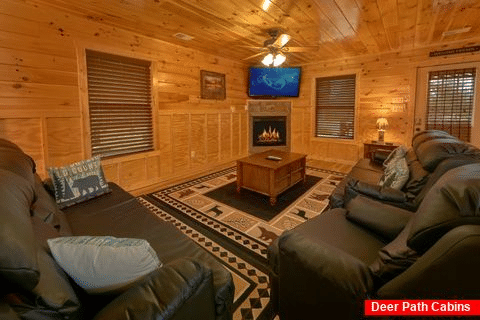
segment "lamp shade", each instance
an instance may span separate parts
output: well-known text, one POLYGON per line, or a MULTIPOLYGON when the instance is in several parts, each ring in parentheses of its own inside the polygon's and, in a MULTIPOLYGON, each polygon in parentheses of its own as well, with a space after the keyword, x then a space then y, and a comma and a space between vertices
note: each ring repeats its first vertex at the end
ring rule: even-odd
POLYGON ((388 129, 388 122, 386 118, 378 118, 376 122, 376 128, 383 131, 387 129, 388 129))
POLYGON ((274 57, 272 53, 268 53, 270 54, 266 55, 262 61, 262 63, 266 66, 267 66, 271 65, 274 60, 274 57))
POLYGON ((285 55, 284 55, 281 53, 280 53, 276 55, 274 59, 273 63, 275 67, 278 66, 280 66, 286 59, 285 55))

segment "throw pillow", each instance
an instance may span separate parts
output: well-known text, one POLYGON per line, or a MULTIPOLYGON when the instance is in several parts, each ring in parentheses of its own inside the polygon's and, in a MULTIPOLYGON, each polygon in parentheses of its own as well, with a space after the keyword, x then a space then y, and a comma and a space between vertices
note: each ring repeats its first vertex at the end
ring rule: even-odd
POLYGON ((99 156, 93 158, 75 163, 64 167, 56 168, 49 168, 48 173, 52 180, 55 192, 55 198, 59 208, 64 208, 79 203, 111 191, 110 190, 104 175, 99 156))
POLYGON ((401 190, 408 180, 409 178, 409 171, 406 159, 404 158, 397 158, 390 161, 389 165, 384 169, 384 174, 380 180, 378 185, 385 187, 389 187, 394 189, 401 190))
POLYGON ((403 158, 406 156, 408 149, 404 146, 402 145, 393 150, 385 160, 383 163, 384 167, 388 168, 387 167, 393 162, 397 159, 402 158, 403 158))
POLYGON ((107 236, 100 237, 86 236, 78 236, 76 237, 63 237, 47 240, 53 256, 57 262, 68 275, 81 287, 89 293, 109 293, 126 290, 133 284, 144 276, 162 266, 155 252, 147 241, 142 239, 118 238, 107 236))

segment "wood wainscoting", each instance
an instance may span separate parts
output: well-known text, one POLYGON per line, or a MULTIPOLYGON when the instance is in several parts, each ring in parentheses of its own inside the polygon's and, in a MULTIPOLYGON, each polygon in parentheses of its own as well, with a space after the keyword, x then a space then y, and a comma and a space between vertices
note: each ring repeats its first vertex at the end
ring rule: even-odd
POLYGON ((7 0, 0 3, 0 136, 16 143, 35 160, 39 174, 45 179, 47 167, 66 165, 89 157, 88 113, 84 57, 85 48, 152 61, 152 87, 156 146, 154 151, 103 160, 107 179, 119 184, 127 190, 134 191, 190 174, 219 167, 247 154, 247 118, 245 109, 246 99, 247 67, 243 63, 164 42, 119 28, 105 25, 91 17, 71 12, 62 11, 52 6, 25 1, 7 0), (208 100, 200 98, 200 70, 219 72, 226 75, 226 100, 208 100))

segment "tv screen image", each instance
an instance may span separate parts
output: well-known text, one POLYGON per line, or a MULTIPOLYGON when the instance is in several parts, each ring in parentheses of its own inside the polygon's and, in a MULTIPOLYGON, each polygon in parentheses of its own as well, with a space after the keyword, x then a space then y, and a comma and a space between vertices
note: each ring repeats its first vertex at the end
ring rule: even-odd
POLYGON ((301 71, 300 67, 282 68, 259 68, 251 67, 249 75, 249 90, 248 94, 252 97, 257 96, 282 97, 299 97, 300 75, 301 71))

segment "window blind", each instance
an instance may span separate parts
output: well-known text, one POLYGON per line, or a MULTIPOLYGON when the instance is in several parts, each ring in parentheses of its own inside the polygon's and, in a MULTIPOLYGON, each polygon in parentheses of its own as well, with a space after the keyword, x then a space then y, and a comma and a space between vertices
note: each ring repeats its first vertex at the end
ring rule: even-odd
POLYGON ((429 73, 428 86, 427 111, 426 128, 429 129, 443 130, 457 137, 461 140, 469 142, 471 134, 474 103, 474 93, 476 72, 476 68, 467 68, 465 69, 459 69, 435 71, 429 73))
POLYGON ((354 139, 355 105, 355 91, 356 75, 346 75, 344 76, 316 78, 316 128, 315 135, 318 137, 326 137, 348 139, 354 139))
POLYGON ((86 54, 91 138, 92 156, 99 155, 103 157, 153 150, 153 133, 152 116, 150 62, 87 50, 86 54))

